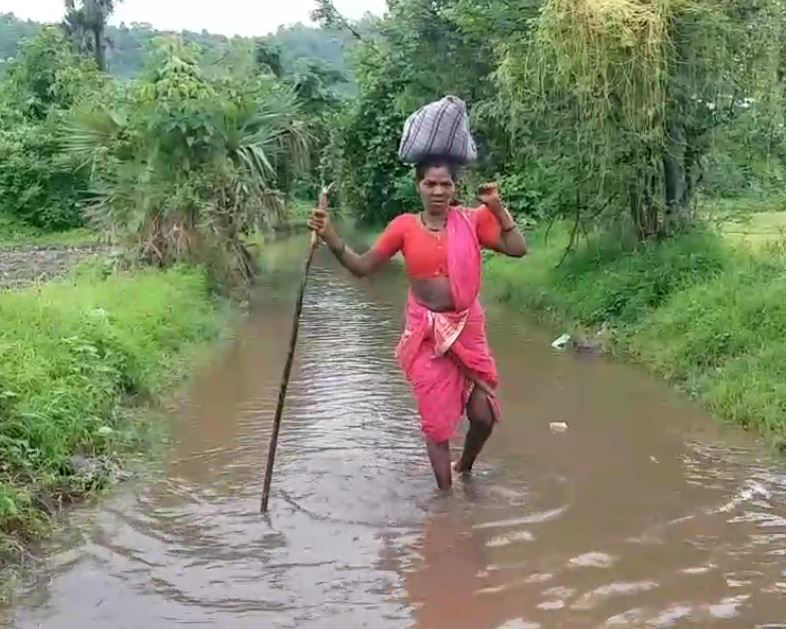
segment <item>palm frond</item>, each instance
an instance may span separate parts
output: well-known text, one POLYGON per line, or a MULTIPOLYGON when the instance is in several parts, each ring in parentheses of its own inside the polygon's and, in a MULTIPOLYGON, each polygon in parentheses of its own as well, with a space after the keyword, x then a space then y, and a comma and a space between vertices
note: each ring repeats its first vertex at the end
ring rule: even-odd
POLYGON ((61 140, 63 149, 67 152, 84 157, 91 157, 97 149, 111 147, 125 123, 124 117, 120 114, 107 109, 98 109, 87 112, 79 112, 66 121, 61 130, 61 140))
POLYGON ((229 158, 245 167, 253 185, 261 191, 275 186, 275 176, 278 163, 288 162, 295 169, 306 168, 310 151, 311 138, 305 125, 298 121, 299 107, 296 96, 290 89, 267 93, 261 100, 255 109, 235 109, 233 121, 236 127, 227 134, 231 139, 229 149, 229 158))

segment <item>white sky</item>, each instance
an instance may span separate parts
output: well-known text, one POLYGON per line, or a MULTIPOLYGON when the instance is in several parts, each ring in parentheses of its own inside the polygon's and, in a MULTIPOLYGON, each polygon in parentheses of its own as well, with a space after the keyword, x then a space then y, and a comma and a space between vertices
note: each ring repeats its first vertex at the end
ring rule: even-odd
MULTIPOLYGON (((265 35, 280 26, 299 22, 308 23, 310 12, 314 5, 313 0, 124 0, 117 8, 111 23, 146 22, 161 30, 183 30, 200 31, 204 28, 210 32, 228 35, 265 35)), ((11 12, 22 18, 43 22, 55 22, 61 20, 64 12, 64 0, 0 0, 0 13, 11 12)), ((386 0, 334 0, 335 7, 349 18, 358 18, 367 12, 381 14, 386 8, 386 0)))

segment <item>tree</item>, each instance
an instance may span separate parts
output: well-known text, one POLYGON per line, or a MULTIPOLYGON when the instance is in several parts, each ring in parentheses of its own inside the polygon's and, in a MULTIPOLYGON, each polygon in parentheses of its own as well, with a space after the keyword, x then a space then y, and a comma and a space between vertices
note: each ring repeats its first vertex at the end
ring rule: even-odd
POLYGON ((263 72, 268 72, 277 78, 281 78, 284 71, 281 56, 281 50, 279 46, 266 39, 257 40, 255 52, 255 61, 259 69, 263 72))
POLYGON ((78 110, 68 128, 67 150, 84 160, 92 173, 93 200, 87 212, 92 223, 111 239, 126 243, 145 262, 164 266, 183 261, 208 262, 211 270, 220 275, 219 285, 249 280, 254 268, 243 238, 245 233, 275 218, 282 209, 276 176, 281 162, 296 168, 303 163, 309 144, 294 91, 272 78, 211 77, 202 72, 198 48, 171 37, 159 40, 144 77, 127 88, 119 88, 114 104, 78 110))
POLYGON ((64 24, 66 30, 74 39, 81 50, 92 52, 97 66, 101 72, 105 72, 107 68, 106 61, 106 48, 107 44, 105 35, 108 17, 114 12, 115 0, 81 0, 78 7, 75 0, 65 0, 66 14, 64 24))
POLYGON ((0 206, 3 212, 34 226, 51 230, 77 226, 82 223, 81 204, 87 191, 87 173, 78 167, 77 161, 62 153, 58 131, 63 118, 72 107, 95 98, 102 88, 102 80, 93 64, 78 57, 71 48, 59 28, 41 28, 34 37, 23 44, 18 55, 8 63, 0 88, 0 206))
POLYGON ((780 0, 765 0, 752 4, 746 0, 646 0, 610 0, 600 3, 589 0, 546 0, 532 37, 514 42, 506 48, 498 75, 509 114, 511 135, 531 144, 538 161, 554 164, 550 188, 563 191, 554 209, 557 217, 569 215, 574 222, 574 237, 584 225, 601 220, 619 221, 629 217, 641 239, 664 237, 689 220, 690 207, 703 176, 704 164, 713 135, 731 123, 748 103, 782 92, 779 73, 781 43, 786 27, 784 8, 780 0))
POLYGON ((45 119, 54 111, 66 111, 88 93, 99 88, 101 80, 89 63, 83 63, 70 49, 62 34, 57 28, 48 27, 39 30, 35 37, 24 42, 17 57, 7 63, 3 80, 0 84, 0 101, 4 105, 7 114, 12 113, 25 119, 39 122, 45 119))
POLYGON ((316 6, 311 15, 313 21, 323 24, 330 28, 345 29, 357 39, 362 41, 364 38, 360 31, 336 9, 332 0, 315 0, 316 6))

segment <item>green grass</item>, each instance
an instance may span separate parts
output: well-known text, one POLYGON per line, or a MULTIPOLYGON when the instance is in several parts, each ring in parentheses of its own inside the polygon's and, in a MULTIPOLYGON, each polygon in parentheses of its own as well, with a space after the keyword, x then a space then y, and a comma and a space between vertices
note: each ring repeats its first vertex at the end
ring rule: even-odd
POLYGON ((46 232, 20 222, 12 218, 0 213, 0 249, 23 245, 46 246, 73 246, 93 244, 97 242, 97 234, 87 229, 81 228, 60 232, 46 232))
POLYGON ((733 216, 721 222, 721 231, 732 243, 745 246, 754 251, 759 251, 772 243, 786 239, 786 211, 774 211, 772 212, 760 212, 746 216, 733 216))
POLYGON ((626 345, 634 357, 704 401, 714 413, 767 436, 781 449, 786 448, 786 259, 774 251, 767 258, 738 255, 733 257, 734 264, 717 278, 682 292, 636 325, 627 336, 626 345))
POLYGON ((700 200, 699 205, 700 210, 703 214, 716 215, 751 215, 762 213, 782 212, 786 211, 786 196, 746 196, 735 198, 704 198, 700 200))
POLYGON ((783 248, 771 245, 755 254, 732 246, 725 237, 709 229, 697 229, 656 245, 634 246, 625 238, 597 235, 557 268, 567 240, 564 228, 546 242, 540 232, 531 237, 532 255, 523 262, 493 257, 486 264, 486 295, 535 312, 574 330, 608 328, 611 332, 607 348, 641 364, 693 395, 715 414, 764 435, 781 449, 786 449, 786 258, 783 248))
POLYGON ((551 313, 557 320, 596 326, 607 324, 617 327, 634 322, 653 309, 658 307, 674 293, 718 274, 727 263, 727 252, 722 240, 706 231, 696 231, 659 245, 652 244, 635 247, 628 239, 610 235, 597 235, 558 266, 568 241, 565 229, 557 228, 547 241, 540 232, 530 239, 531 254, 523 264, 496 256, 489 258, 486 267, 486 292, 498 300, 514 302, 539 311, 551 313))
POLYGON ((178 370, 178 357, 197 343, 215 336, 221 328, 220 310, 209 292, 207 278, 201 270, 181 268, 164 272, 151 270, 103 279, 87 273, 69 282, 51 283, 21 291, 0 293, 0 444, 0 552, 16 549, 47 531, 49 521, 40 507, 76 498, 97 488, 96 479, 89 481, 75 474, 69 462, 72 455, 115 460, 139 445, 140 427, 127 409, 155 398, 178 370))
POLYGON ((718 226, 721 234, 734 246, 756 252, 764 250, 770 245, 786 239, 786 199, 778 197, 773 199, 730 199, 706 201, 701 206, 701 213, 704 218, 718 226))

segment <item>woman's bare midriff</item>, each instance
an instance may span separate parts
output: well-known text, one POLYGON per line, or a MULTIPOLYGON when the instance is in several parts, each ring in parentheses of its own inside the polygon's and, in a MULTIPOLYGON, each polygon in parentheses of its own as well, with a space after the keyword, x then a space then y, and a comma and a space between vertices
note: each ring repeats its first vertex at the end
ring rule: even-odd
POLYGON ((419 278, 411 279, 411 286, 413 294, 418 303, 430 310, 434 312, 449 312, 455 310, 449 278, 444 277, 438 277, 434 278, 419 278))

